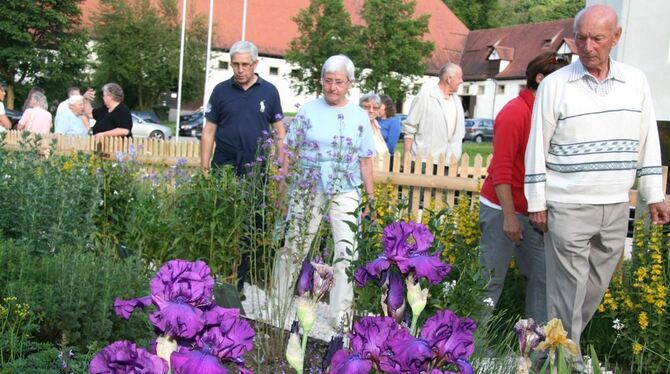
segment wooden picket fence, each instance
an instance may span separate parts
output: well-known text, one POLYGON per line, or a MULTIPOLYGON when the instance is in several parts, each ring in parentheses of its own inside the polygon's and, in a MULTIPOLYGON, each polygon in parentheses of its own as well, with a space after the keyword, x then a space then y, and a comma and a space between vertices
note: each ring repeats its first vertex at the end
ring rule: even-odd
MULTIPOLYGON (((457 197, 467 194, 475 197, 486 177, 491 156, 485 159, 480 155, 475 156, 473 163, 467 154, 463 154, 460 160, 452 159, 448 164, 443 155, 436 161, 430 156, 424 158, 418 154, 414 160, 409 157, 404 159, 397 151, 394 156, 388 155, 374 158, 374 183, 387 183, 398 186, 398 198, 402 198, 409 206, 411 217, 418 221, 424 209, 438 210, 446 205, 453 206, 457 197)), ((51 134, 44 137, 40 143, 41 152, 46 152, 52 142, 56 141, 55 152, 65 154, 73 151, 96 152, 110 159, 114 159, 119 151, 128 154, 133 147, 137 162, 149 165, 162 165, 173 166, 179 162, 186 167, 195 168, 200 165, 200 152, 199 143, 194 141, 169 141, 140 138, 110 138, 96 139, 88 137, 65 136, 61 134, 51 134)), ((6 134, 5 146, 10 149, 17 149, 22 136, 18 131, 10 131, 6 134)), ((631 206, 635 206, 637 201, 637 192, 631 189, 630 198, 631 206)), ((663 186, 667 184, 668 166, 663 166, 663 186)))

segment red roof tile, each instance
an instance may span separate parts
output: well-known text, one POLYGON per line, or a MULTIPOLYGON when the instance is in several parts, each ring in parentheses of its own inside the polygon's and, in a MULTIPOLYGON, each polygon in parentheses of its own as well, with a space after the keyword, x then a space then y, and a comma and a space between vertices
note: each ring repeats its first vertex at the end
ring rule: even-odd
MULTIPOLYGON (((247 7, 246 39, 252 41, 259 49, 259 53, 266 56, 282 57, 291 40, 298 35, 297 25, 290 19, 309 4, 309 0, 248 0, 247 7)), ((430 14, 429 31, 424 38, 434 42, 435 50, 428 63, 428 73, 436 74, 440 67, 448 62, 459 63, 468 33, 468 29, 448 8, 441 0, 417 0, 416 15, 430 14)), ((241 39, 242 30, 243 0, 215 0, 214 5, 214 34, 212 43, 214 48, 226 50, 236 41, 241 39)), ((365 0, 344 0, 346 9, 352 14, 352 23, 364 24, 358 14, 365 0)), ((209 12, 209 0, 189 0, 189 7, 206 16, 209 12)), ((86 0, 82 6, 86 25, 91 14, 97 7, 99 0, 86 0)))
POLYGON ((573 35, 573 19, 512 26, 492 29, 474 30, 469 33, 461 64, 464 74, 464 81, 483 80, 490 78, 501 79, 520 79, 525 77, 525 70, 528 63, 538 54, 545 51, 556 51, 565 40, 573 51, 574 43, 570 39, 573 35), (489 70, 489 63, 487 59, 491 52, 491 48, 495 48, 502 60, 510 61, 509 65, 501 72, 492 76, 489 70))

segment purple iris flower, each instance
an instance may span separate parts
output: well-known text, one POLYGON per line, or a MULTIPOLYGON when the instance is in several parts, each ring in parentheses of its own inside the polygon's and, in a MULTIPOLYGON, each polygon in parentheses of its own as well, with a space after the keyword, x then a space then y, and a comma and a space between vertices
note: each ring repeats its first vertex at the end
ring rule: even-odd
POLYGON ((384 228, 382 238, 382 242, 384 246, 384 253, 392 260, 405 257, 411 252, 417 252, 423 254, 427 253, 434 239, 432 233, 422 224, 414 222, 407 222, 399 221, 391 224, 384 228))
POLYGON ((114 309, 116 314, 124 319, 128 320, 135 309, 142 309, 145 307, 152 305, 152 301, 151 296, 147 296, 135 299, 125 300, 118 298, 117 297, 114 303, 114 309))
POLYGON ((175 301, 178 299, 183 302, 188 303, 194 306, 204 306, 210 304, 212 300, 212 294, 214 286, 214 280, 206 263, 202 261, 191 262, 183 260, 177 259, 168 262, 161 267, 150 283, 151 293, 154 300, 159 299, 167 301, 175 301))
POLYGON ((385 301, 388 308, 388 314, 393 317, 398 324, 403 319, 406 293, 405 283, 400 273, 396 270, 391 270, 387 272, 387 293, 385 301))
POLYGON ((450 310, 443 310, 427 320, 422 327, 420 337, 429 343, 435 355, 436 363, 435 367, 439 367, 445 363, 457 364, 458 359, 467 360, 474 352, 474 339, 473 334, 476 328, 475 322, 468 318, 461 318, 450 310))
POLYGON ((332 337, 329 343, 325 354, 322 363, 322 368, 325 372, 331 365, 332 360, 336 352, 343 348, 343 336, 338 334, 332 337))
POLYGON ((228 371, 222 362, 217 357, 202 351, 190 351, 185 348, 181 348, 177 351, 173 352, 170 358, 172 373, 177 374, 205 373, 212 374, 228 374, 228 371))
POLYGON ((427 341, 413 337, 406 328, 396 329, 391 335, 388 344, 390 354, 385 355, 384 359, 380 364, 380 368, 383 372, 392 373, 422 373, 427 371, 433 355, 430 345, 427 341))
POLYGON ((389 269, 391 262, 386 256, 380 255, 379 257, 362 267, 357 268, 355 272, 354 277, 355 282, 358 287, 363 287, 369 281, 373 279, 380 279, 380 275, 385 271, 389 269))
POLYGON ((296 284, 296 295, 301 296, 308 292, 312 291, 314 275, 314 268, 311 263, 310 259, 306 257, 303 261, 302 267, 299 274, 296 284))
POLYGON ((205 325, 204 313, 201 309, 187 303, 181 302, 167 302, 160 300, 154 300, 157 306, 157 310, 149 314, 149 319, 154 326, 167 335, 188 339, 193 338, 202 330, 205 325))
POLYGON ((363 358, 359 355, 354 353, 348 353, 343 350, 339 350, 334 354, 330 367, 329 374, 368 374, 372 368, 372 364, 370 361, 363 358))
POLYGON ((517 322, 514 327, 514 330, 517 336, 520 350, 523 355, 528 355, 532 349, 534 349, 538 344, 546 339, 546 336, 543 329, 531 318, 527 319, 523 319, 517 322))
POLYGON ((91 374, 114 373, 136 373, 163 374, 168 372, 168 367, 167 362, 157 356, 151 354, 145 350, 137 347, 134 343, 127 341, 118 341, 111 344, 99 352, 90 362, 89 370, 91 374))
POLYGON ((405 259, 400 259, 396 262, 399 269, 404 275, 414 270, 414 276, 415 280, 422 278, 426 278, 430 284, 435 285, 440 283, 449 273, 451 269, 450 265, 443 262, 439 259, 439 254, 431 255, 422 254, 418 252, 413 252, 405 259))
POLYGON ((471 365, 468 361, 463 359, 459 359, 454 365, 458 370, 458 372, 455 372, 447 370, 443 371, 439 369, 432 369, 428 374, 474 374, 474 371, 471 365))
POLYGON ((381 362, 384 358, 383 356, 387 348, 389 336, 395 332, 399 327, 395 322, 393 318, 387 317, 363 317, 353 325, 353 331, 350 336, 351 349, 365 359, 369 359, 376 363, 381 362))

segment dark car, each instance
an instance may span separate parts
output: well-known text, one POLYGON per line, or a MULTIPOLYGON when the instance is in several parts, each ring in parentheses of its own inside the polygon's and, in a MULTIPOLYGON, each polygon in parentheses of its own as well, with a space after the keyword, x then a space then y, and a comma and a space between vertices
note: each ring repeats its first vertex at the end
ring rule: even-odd
POLYGON ((7 116, 9 119, 12 125, 12 129, 16 129, 16 127, 18 123, 22 116, 22 112, 15 110, 10 109, 6 109, 5 111, 7 116))
POLYGON ((180 118, 179 132, 180 136, 190 136, 200 138, 201 136, 203 125, 203 118, 204 114, 202 110, 200 110, 195 112, 181 115, 180 118))
POLYGON ((493 140, 493 120, 489 119, 473 118, 471 119, 465 119, 465 133, 464 140, 473 141, 480 143, 485 140, 493 140))

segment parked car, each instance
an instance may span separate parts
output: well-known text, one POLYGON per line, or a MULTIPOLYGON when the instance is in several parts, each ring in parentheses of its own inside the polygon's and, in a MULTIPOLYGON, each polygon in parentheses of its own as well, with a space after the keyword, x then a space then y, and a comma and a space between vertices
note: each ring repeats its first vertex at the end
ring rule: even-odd
POLYGON ((201 109, 192 113, 180 115, 180 127, 179 132, 180 136, 190 136, 200 138, 202 133, 204 112, 201 109))
POLYGON ((489 119, 473 118, 471 119, 465 119, 465 133, 464 140, 473 141, 479 143, 485 140, 493 140, 493 120, 489 119))
POLYGON ((5 112, 10 121, 12 125, 12 129, 16 129, 18 122, 22 116, 23 113, 19 111, 10 109, 5 109, 5 112))
POLYGON ((133 122, 132 133, 134 137, 146 137, 156 139, 162 139, 169 140, 172 136, 172 130, 164 125, 153 123, 145 120, 139 117, 136 114, 132 113, 131 114, 133 122))
POLYGON ((144 120, 144 121, 153 123, 158 124, 162 124, 155 112, 151 111, 131 111, 131 113, 144 120))

